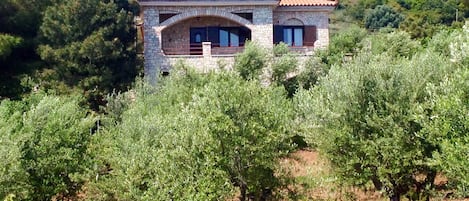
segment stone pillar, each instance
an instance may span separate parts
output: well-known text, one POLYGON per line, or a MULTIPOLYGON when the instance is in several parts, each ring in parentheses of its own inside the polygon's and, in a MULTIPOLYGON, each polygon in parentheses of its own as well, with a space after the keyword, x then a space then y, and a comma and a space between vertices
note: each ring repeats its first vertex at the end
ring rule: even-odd
POLYGON ((159 14, 158 10, 154 7, 143 7, 144 26, 144 68, 145 78, 151 85, 156 85, 159 70, 160 62, 158 58, 158 53, 159 55, 161 51, 160 42, 160 35, 155 31, 159 24, 159 14))
POLYGON ((211 50, 211 42, 202 42, 202 47, 203 55, 204 59, 208 59, 212 57, 211 50))
POLYGON ((252 40, 257 42, 260 45, 266 48, 273 48, 273 8, 271 7, 257 7, 254 9, 253 16, 253 25, 249 26, 251 30, 252 40))
POLYGON ((315 48, 322 49, 324 49, 328 47, 329 43, 329 20, 328 13, 324 12, 323 12, 316 14, 317 26, 317 40, 315 43, 315 48))

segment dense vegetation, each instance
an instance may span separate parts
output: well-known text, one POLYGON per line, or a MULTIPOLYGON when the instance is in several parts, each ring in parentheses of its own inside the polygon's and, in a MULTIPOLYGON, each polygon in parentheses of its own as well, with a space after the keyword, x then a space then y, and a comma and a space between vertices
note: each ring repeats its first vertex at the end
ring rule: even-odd
POLYGON ((462 19, 468 15, 468 1, 431 1, 403 0, 342 2, 336 17, 356 21, 360 25, 341 30, 333 35, 329 48, 318 52, 306 61, 300 74, 300 62, 284 43, 271 50, 260 49, 255 43, 248 43, 244 52, 236 55, 234 71, 220 70, 203 74, 195 72, 182 63, 173 70, 170 76, 161 78, 157 86, 149 86, 136 76, 139 70, 135 49, 135 33, 132 18, 138 11, 132 2, 123 1, 80 0, 27 2, 22 0, 0 1, 0 55, 2 73, 0 79, 0 163, 0 200, 226 200, 236 197, 240 200, 291 200, 304 198, 296 188, 300 183, 279 162, 301 147, 313 149, 321 154, 331 167, 338 183, 378 191, 391 200, 427 200, 438 196, 438 188, 444 187, 453 197, 469 197, 469 187, 469 23, 462 27, 462 19), (445 177, 449 182, 443 186, 435 186, 436 176, 445 177), (453 16, 453 7, 458 9, 458 21, 453 16))

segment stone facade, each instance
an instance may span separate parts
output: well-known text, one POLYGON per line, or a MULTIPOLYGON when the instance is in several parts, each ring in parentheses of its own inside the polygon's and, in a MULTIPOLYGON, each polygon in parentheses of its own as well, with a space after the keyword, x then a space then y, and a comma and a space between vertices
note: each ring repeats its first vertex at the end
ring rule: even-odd
MULTIPOLYGON (((302 25, 311 25, 317 27, 317 40, 313 48, 324 48, 328 46, 329 42, 329 11, 323 11, 319 10, 314 12, 310 11, 299 11, 292 9, 281 9, 281 8, 274 12, 274 25, 294 25, 289 23, 292 19, 296 19, 297 21, 302 23, 302 25)), ((312 34, 310 33, 304 33, 307 34, 312 34)))
POLYGON ((140 1, 143 9, 144 33, 145 77, 152 83, 156 83, 157 75, 163 71, 169 71, 170 67, 180 60, 202 71, 217 69, 220 65, 230 69, 234 61, 234 53, 243 50, 242 46, 227 50, 206 43, 200 48, 201 55, 191 55, 188 51, 190 43, 190 28, 215 26, 224 27, 232 27, 236 26, 249 28, 251 39, 266 48, 272 48, 274 37, 273 25, 313 25, 317 27, 317 40, 312 47, 299 48, 301 55, 310 55, 315 48, 322 48, 327 46, 329 42, 328 14, 334 7, 280 7, 273 1, 262 0, 254 1, 248 1, 240 0, 235 3, 209 3, 191 6, 182 4, 176 6, 169 1, 140 1), (251 18, 241 15, 246 12, 251 18), (166 18, 160 20, 161 15, 166 18))

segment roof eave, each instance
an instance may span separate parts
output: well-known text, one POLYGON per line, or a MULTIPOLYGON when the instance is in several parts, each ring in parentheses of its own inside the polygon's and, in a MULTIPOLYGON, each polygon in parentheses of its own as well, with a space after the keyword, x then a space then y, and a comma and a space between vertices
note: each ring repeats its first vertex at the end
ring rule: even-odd
POLYGON ((276 11, 320 11, 327 12, 331 12, 337 7, 334 5, 328 5, 326 6, 278 6, 276 9, 276 11))
POLYGON ((265 1, 234 1, 236 0, 230 1, 200 1, 194 0, 192 1, 183 1, 179 2, 169 1, 139 1, 140 6, 246 6, 255 5, 253 6, 263 5, 274 6, 278 6, 278 2, 277 0, 265 1))

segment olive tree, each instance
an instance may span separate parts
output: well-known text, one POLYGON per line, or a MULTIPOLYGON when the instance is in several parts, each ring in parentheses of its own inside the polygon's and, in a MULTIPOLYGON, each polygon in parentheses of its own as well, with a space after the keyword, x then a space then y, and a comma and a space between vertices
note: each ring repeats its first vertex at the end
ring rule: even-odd
POLYGON ((49 200, 53 197, 61 199, 72 196, 76 193, 87 178, 87 173, 92 163, 92 158, 88 151, 88 146, 92 136, 90 130, 94 125, 94 118, 90 117, 85 110, 80 107, 78 98, 66 98, 43 95, 33 95, 29 98, 19 102, 3 101, 0 107, 0 153, 8 159, 1 162, 0 175, 0 198, 7 196, 25 200, 49 200))
POLYGON ((428 116, 425 106, 430 96, 424 88, 431 83, 439 83, 445 76, 450 67, 448 59, 433 52, 425 52, 415 55, 411 60, 392 57, 385 53, 378 56, 363 54, 350 63, 343 66, 334 66, 326 77, 323 77, 318 86, 309 91, 303 91, 299 93, 296 99, 298 106, 299 120, 306 122, 305 129, 311 131, 306 134, 306 139, 310 142, 318 144, 318 149, 329 158, 338 176, 352 185, 365 186, 372 183, 377 190, 382 191, 392 200, 398 200, 405 195, 412 200, 423 199, 428 199, 438 168, 429 163, 433 152, 438 150, 438 146, 434 142, 429 134, 421 131, 423 126, 419 121, 419 116, 428 116))
POLYGON ((100 134, 103 171, 97 175, 97 181, 90 185, 91 194, 87 197, 93 200, 108 199, 129 200, 218 200, 233 196, 235 188, 239 187, 241 200, 245 200, 251 197, 257 199, 269 196, 281 183, 276 172, 276 160, 285 155, 291 148, 288 128, 291 115, 291 103, 285 99, 284 91, 280 88, 264 88, 256 81, 246 81, 236 74, 223 72, 201 75, 188 71, 173 73, 171 77, 163 79, 155 93, 143 93, 136 89, 136 99, 122 115, 122 121, 113 128, 107 128, 100 134))
POLYGON ((0 160, 0 200, 4 199, 8 196, 20 199, 26 199, 29 193, 30 187, 27 182, 27 174, 25 170, 21 168, 20 158, 21 156, 21 151, 17 141, 22 136, 17 136, 22 127, 22 114, 24 111, 24 105, 19 102, 5 100, 0 103, 0 155, 2 156, 2 160, 0 160))
POLYGON ((434 163, 439 166, 444 175, 448 177, 450 186, 456 189, 456 195, 468 197, 469 193, 469 165, 467 158, 469 151, 469 98, 469 72, 467 68, 469 45, 469 37, 467 34, 469 27, 466 25, 465 29, 454 31, 451 35, 451 39, 445 39, 451 41, 450 50, 453 63, 461 68, 449 75, 441 84, 429 86, 427 90, 432 94, 433 101, 428 106, 431 110, 431 118, 420 118, 421 122, 425 125, 425 131, 429 133, 436 144, 440 144, 440 150, 433 153, 435 157, 434 163))
POLYGON ((250 80, 258 80, 261 74, 263 69, 266 65, 267 59, 267 54, 265 50, 259 47, 258 43, 248 41, 245 46, 245 48, 243 52, 236 55, 235 60, 234 68, 239 74, 243 79, 250 80))

